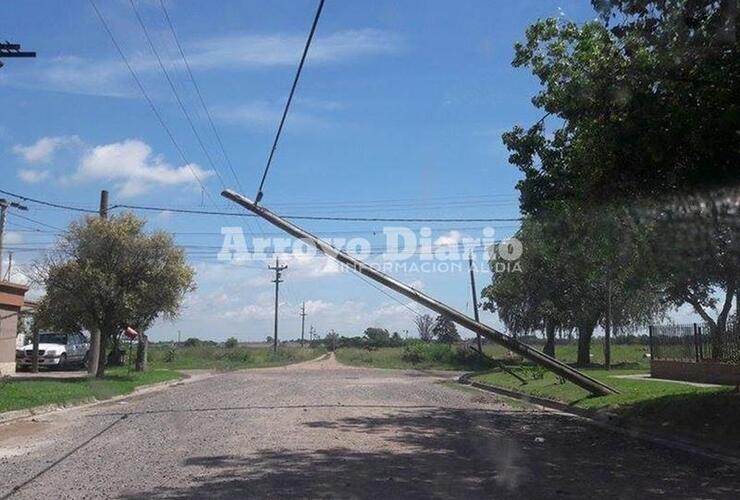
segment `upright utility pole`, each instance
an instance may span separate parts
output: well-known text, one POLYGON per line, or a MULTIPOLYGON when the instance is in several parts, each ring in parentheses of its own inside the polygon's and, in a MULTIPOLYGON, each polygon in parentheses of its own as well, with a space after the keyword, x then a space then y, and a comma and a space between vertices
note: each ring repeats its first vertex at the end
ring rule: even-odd
MULTIPOLYGON (((469 255, 469 268, 470 280, 472 296, 472 303, 474 314, 474 318, 476 322, 480 322, 479 316, 476 287, 475 283, 474 272, 472 257, 472 252, 469 255)), ((478 332, 476 332, 477 338, 477 344, 479 353, 483 354, 482 345, 481 334, 478 332)))
POLYGON ((4 199, 0 199, 0 279, 2 279, 2 263, 4 231, 6 222, 8 208, 13 208, 25 211, 29 209, 21 204, 4 199))
POLYGON ((275 283, 275 293, 274 316, 274 324, 273 347, 273 352, 277 352, 278 328, 278 319, 279 297, 279 284, 283 281, 281 278, 281 272, 289 266, 285 265, 281 266, 279 263, 279 258, 276 256, 275 267, 268 266, 268 269, 275 271, 275 279, 271 282, 275 283))
POLYGON ((100 201, 99 214, 102 219, 108 219, 108 212, 109 194, 107 190, 101 190, 100 197, 100 201))
POLYGON ((305 300, 302 304, 302 307, 300 315, 301 315, 301 347, 305 346, 304 345, 305 320, 306 315, 305 308, 305 300))
MULTIPOLYGON (((94 376, 97 374, 99 365, 103 362, 102 358, 104 353, 101 353, 101 332, 97 330, 91 331, 91 343, 88 355, 88 374, 94 376)), ((108 218, 108 206, 109 200, 108 191, 102 189, 100 193, 99 214, 100 218, 104 220, 108 218)))

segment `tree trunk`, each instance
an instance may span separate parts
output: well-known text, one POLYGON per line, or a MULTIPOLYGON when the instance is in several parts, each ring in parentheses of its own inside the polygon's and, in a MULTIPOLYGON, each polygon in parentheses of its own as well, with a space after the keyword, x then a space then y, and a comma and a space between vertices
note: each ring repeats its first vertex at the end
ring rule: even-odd
POLYGON ((120 346, 120 335, 114 335, 112 341, 112 346, 109 352, 107 360, 107 366, 122 366, 123 364, 120 346))
POLYGON ((555 357, 555 339, 556 327, 555 322, 551 320, 547 320, 545 326, 545 332, 546 340, 543 351, 550 356, 555 357))
POLYGON ((108 342, 111 336, 109 331, 105 330, 101 330, 100 334, 99 347, 97 361, 97 365, 95 373, 95 378, 103 378, 105 373, 107 357, 106 353, 108 342))
POLYGON ((101 335, 99 330, 91 331, 90 346, 88 353, 88 375, 97 375, 98 363, 99 356, 100 350, 100 339, 101 335))
POLYGON ((595 325, 591 324, 590 325, 584 324, 578 325, 578 352, 576 365, 579 367, 587 367, 590 363, 590 353, 591 341, 595 325))
POLYGON ((139 340, 137 346, 137 350, 135 366, 135 371, 140 372, 148 370, 147 369, 148 341, 148 337, 142 333, 139 333, 139 340))

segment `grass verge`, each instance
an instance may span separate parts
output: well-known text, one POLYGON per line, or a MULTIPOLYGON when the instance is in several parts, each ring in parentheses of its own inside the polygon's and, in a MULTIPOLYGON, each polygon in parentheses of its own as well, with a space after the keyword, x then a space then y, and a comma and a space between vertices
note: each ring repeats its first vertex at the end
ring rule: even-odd
POLYGON ((133 372, 129 375, 125 368, 108 369, 104 379, 50 380, 32 380, 4 381, 0 383, 0 412, 22 409, 55 404, 68 404, 95 399, 100 400, 106 399, 119 395, 131 393, 137 387, 183 378, 181 373, 171 370, 150 370, 146 372, 133 372))
POLYGON ((737 417, 740 413, 740 397, 732 388, 700 387, 679 383, 618 378, 618 375, 641 373, 637 370, 612 370, 586 369, 588 374, 619 390, 620 394, 604 396, 592 396, 586 391, 570 383, 563 383, 551 373, 545 372, 540 379, 529 380, 525 386, 510 375, 502 372, 487 373, 472 378, 477 381, 563 402, 578 408, 609 411, 617 415, 624 421, 648 428, 657 428, 665 432, 685 435, 695 439, 703 440, 740 449, 740 429, 737 425, 737 417))

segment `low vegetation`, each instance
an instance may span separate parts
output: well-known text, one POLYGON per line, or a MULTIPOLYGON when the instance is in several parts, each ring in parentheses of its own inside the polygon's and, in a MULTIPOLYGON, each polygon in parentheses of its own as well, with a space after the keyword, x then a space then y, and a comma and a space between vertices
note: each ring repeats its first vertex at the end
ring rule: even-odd
MULTIPOLYGON (((350 365, 380 368, 411 369, 417 368, 426 369, 439 369, 473 371, 489 369, 495 366, 488 361, 481 360, 477 354, 463 344, 447 344, 436 342, 422 342, 417 340, 403 341, 402 346, 373 348, 363 347, 346 347, 338 349, 336 355, 340 362, 350 365)), ((612 345, 612 360, 614 369, 648 369, 647 346, 639 344, 612 345)), ((521 359, 510 357, 506 349, 496 344, 488 344, 484 346, 484 351, 488 356, 511 363, 518 363, 521 359)), ((556 352, 557 358, 569 363, 575 362, 577 355, 577 344, 557 345, 556 352)), ((594 342, 591 359, 593 364, 602 365, 604 357, 600 342, 594 342)), ((534 343, 535 347, 542 348, 541 344, 534 343)))
POLYGON ((156 368, 181 369, 232 369, 255 368, 284 365, 313 359, 327 352, 322 347, 302 348, 295 346, 281 346, 275 354, 269 346, 240 346, 231 344, 221 345, 202 342, 195 345, 172 346, 165 344, 149 346, 149 365, 156 368))
POLYGON ((92 379, 88 378, 74 379, 8 380, 0 382, 0 412, 50 405, 72 404, 92 400, 104 400, 118 395, 127 394, 140 386, 158 383, 182 378, 182 374, 172 370, 164 369, 150 370, 146 372, 128 372, 127 368, 114 368, 106 371, 105 377, 101 379, 92 379))

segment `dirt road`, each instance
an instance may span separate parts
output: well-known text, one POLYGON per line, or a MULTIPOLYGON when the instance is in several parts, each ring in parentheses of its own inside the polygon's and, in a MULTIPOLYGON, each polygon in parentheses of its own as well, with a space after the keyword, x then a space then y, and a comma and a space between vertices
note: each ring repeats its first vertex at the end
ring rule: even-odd
POLYGON ((38 417, 37 421, 0 425, 0 498, 11 493, 12 498, 382 498, 740 498, 740 474, 731 467, 679 452, 671 451, 590 427, 566 416, 510 406, 490 395, 454 388, 442 376, 417 372, 347 368, 330 359, 281 368, 232 372, 117 402, 38 417))

